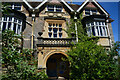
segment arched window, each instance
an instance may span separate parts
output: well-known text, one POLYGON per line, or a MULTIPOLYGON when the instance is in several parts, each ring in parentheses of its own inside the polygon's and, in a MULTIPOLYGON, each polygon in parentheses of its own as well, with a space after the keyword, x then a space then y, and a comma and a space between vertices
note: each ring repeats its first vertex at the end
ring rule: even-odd
POLYGON ((107 37, 108 36, 107 31, 107 24, 106 26, 105 22, 90 22, 92 23, 88 23, 86 24, 88 36, 94 35, 95 36, 100 36, 107 37))

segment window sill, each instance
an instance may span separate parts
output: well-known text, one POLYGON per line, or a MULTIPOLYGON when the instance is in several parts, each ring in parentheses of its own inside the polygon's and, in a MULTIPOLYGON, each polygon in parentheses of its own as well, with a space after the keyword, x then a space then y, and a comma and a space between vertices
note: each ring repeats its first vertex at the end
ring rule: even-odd
POLYGON ((96 36, 94 37, 105 38, 109 38, 109 36, 96 36))

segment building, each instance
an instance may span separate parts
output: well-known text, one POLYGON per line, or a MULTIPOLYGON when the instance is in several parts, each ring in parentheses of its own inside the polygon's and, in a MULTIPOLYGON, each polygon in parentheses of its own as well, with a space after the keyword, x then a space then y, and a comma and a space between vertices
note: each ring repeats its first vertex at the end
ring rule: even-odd
POLYGON ((46 69, 46 71, 49 77, 57 77, 59 76, 67 78, 69 77, 69 62, 65 62, 61 60, 62 57, 67 58, 67 54, 66 53, 70 48, 70 42, 77 40, 73 38, 66 38, 68 37, 67 33, 63 30, 61 29, 67 29, 67 27, 66 22, 70 23, 70 18, 71 18, 76 14, 75 20, 82 12, 83 17, 82 24, 83 22, 83 26, 89 28, 85 31, 88 33, 88 36, 94 35, 100 37, 98 44, 99 45, 100 44, 106 48, 108 51, 112 46, 112 42, 114 42, 113 34, 112 29, 111 22, 113 21, 110 17, 109 13, 95 0, 86 0, 80 5, 69 3, 63 0, 45 0, 41 1, 37 0, 9 0, 11 1, 6 0, 2 0, 3 4, 8 2, 11 6, 9 7, 14 10, 8 15, 3 15, 1 22, 1 28, 2 30, 9 29, 16 31, 14 32, 16 33, 24 36, 23 41, 23 48, 30 48, 35 49, 37 50, 34 56, 37 56, 38 60, 38 69, 46 69))

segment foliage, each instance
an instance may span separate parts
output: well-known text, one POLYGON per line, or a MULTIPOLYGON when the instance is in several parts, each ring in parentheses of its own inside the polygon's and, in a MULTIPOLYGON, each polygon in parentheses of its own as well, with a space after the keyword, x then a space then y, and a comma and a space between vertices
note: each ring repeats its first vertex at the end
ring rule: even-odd
POLYGON ((19 60, 18 56, 20 56, 19 50, 18 49, 19 47, 17 46, 20 46, 20 41, 17 39, 20 39, 20 36, 16 36, 13 31, 5 30, 4 32, 3 30, 2 37, 2 58, 3 56, 2 64, 4 64, 7 69, 9 67, 7 66, 16 65, 19 60))
POLYGON ((100 46, 96 45, 98 44, 93 44, 93 41, 85 41, 87 42, 83 42, 76 44, 77 45, 68 52, 69 58, 70 63, 71 61, 71 78, 75 78, 83 80, 87 80, 87 79, 91 80, 96 79, 103 79, 110 80, 108 79, 115 80, 116 80, 116 73, 117 65, 115 59, 112 59, 114 58, 110 55, 106 54, 105 50, 100 46))
MULTIPOLYGON (((68 30, 65 30, 68 35, 68 37, 72 38, 70 37, 72 37, 71 32, 74 32, 76 34, 75 26, 75 22, 77 26, 77 33, 79 41, 80 42, 88 41, 89 40, 94 39, 94 41, 97 41, 98 39, 98 37, 91 36, 89 37, 86 32, 87 28, 83 27, 82 22, 82 14, 80 14, 79 18, 80 16, 80 18, 76 20, 75 20, 72 18, 71 17, 70 24, 67 23, 68 28, 66 29, 68 30)), ((74 37, 76 37, 75 35, 74 37)))
POLYGON ((22 51, 21 47, 20 42, 21 44, 21 36, 14 34, 14 32, 9 30, 5 30, 4 32, 3 30, 2 37, 3 35, 2 40, 2 62, 3 66, 2 64, 3 69, 7 69, 4 71, 3 70, 2 80, 31 80, 31 79, 35 80, 39 79, 43 79, 47 78, 47 74, 46 76, 45 71, 38 72, 37 65, 36 66, 37 61, 35 60, 34 59, 32 55, 33 51, 34 50, 28 49, 23 49, 22 51))
POLYGON ((0 3, 0 9, 1 7, 0 12, 2 12, 4 14, 9 14, 8 10, 12 10, 8 7, 10 7, 10 4, 8 3, 0 3))
MULTIPOLYGON (((111 65, 112 68, 115 68, 114 71, 115 72, 117 72, 118 79, 120 79, 119 75, 120 77, 120 41, 118 41, 115 43, 114 44, 112 48, 109 52, 109 60, 112 64, 111 65), (116 68, 117 66, 119 68, 116 68), (114 60, 113 61, 113 59, 114 59, 114 60), (119 65, 116 65, 117 64, 119 65)), ((112 73, 112 72, 111 71, 111 73, 112 73)), ((113 72, 113 74, 114 74, 114 73, 113 72)))
POLYGON ((118 79, 120 79, 119 77, 120 73, 120 55, 118 59, 118 65, 119 63, 118 68, 118 79))
MULTIPOLYGON (((71 48, 69 52, 68 50, 68 58, 71 64, 70 63, 70 67, 71 71, 70 76, 72 79, 89 80, 97 80, 95 79, 100 80, 98 79, 103 80, 116 80, 117 78, 116 69, 117 71, 117 63, 116 65, 117 60, 113 58, 116 56, 118 56, 118 53, 114 53, 116 54, 112 53, 116 51, 115 50, 113 47, 113 52, 111 51, 112 52, 107 52, 101 45, 97 45, 98 39, 100 38, 96 37, 93 36, 89 37, 88 38, 88 34, 87 36, 85 29, 86 31, 86 28, 83 28, 81 21, 81 16, 80 14, 80 19, 77 19, 76 23, 77 25, 78 30, 77 33, 78 31, 78 36, 79 40, 78 43, 77 43, 72 47, 71 48)), ((69 37, 71 37, 70 33, 73 32, 75 32, 75 28, 74 27, 76 26, 72 26, 75 24, 74 20, 70 20, 72 21, 70 25, 69 24, 69 28, 66 32, 68 33, 69 37)))
POLYGON ((2 80, 9 80, 7 79, 12 80, 33 80, 46 79, 47 77, 47 75, 46 75, 44 70, 40 72, 38 72, 36 66, 34 65, 29 65, 28 62, 22 62, 24 61, 20 62, 17 66, 15 70, 15 68, 7 70, 9 71, 3 75, 2 80))

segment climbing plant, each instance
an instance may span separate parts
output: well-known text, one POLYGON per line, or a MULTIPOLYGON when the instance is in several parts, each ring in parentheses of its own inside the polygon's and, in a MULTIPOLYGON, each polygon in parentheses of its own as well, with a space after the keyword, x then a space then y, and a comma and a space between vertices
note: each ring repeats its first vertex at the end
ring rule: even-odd
POLYGON ((98 39, 100 38, 92 36, 88 37, 88 34, 87 36, 86 31, 87 29, 83 27, 82 23, 81 22, 82 18, 80 14, 80 18, 75 21, 73 20, 75 19, 71 19, 71 24, 67 26, 69 27, 67 31, 65 32, 67 32, 69 37, 71 37, 71 34, 69 33, 74 32, 74 33, 76 32, 75 29, 75 23, 77 24, 78 40, 79 38, 78 42, 75 43, 77 44, 73 44, 73 45, 69 51, 67 52, 68 56, 68 58, 71 64, 70 65, 71 72, 70 73, 70 78, 72 79, 89 80, 97 80, 95 79, 100 80, 98 79, 103 80, 116 80, 117 78, 117 72, 116 74, 118 66, 117 61, 117 57, 116 59, 113 57, 118 56, 118 54, 114 47, 109 51, 109 52, 104 49, 101 45, 97 45, 98 39))
POLYGON ((47 74, 46 76, 45 71, 41 70, 43 71, 38 72, 37 66, 36 62, 37 64, 37 62, 32 55, 33 51, 34 50, 28 49, 22 49, 20 45, 21 45, 21 36, 20 36, 16 34, 14 34, 14 31, 6 30, 4 32, 3 30, 2 37, 2 67, 3 69, 2 80, 32 80, 30 79, 36 80, 41 79, 45 79, 47 78, 47 74))

